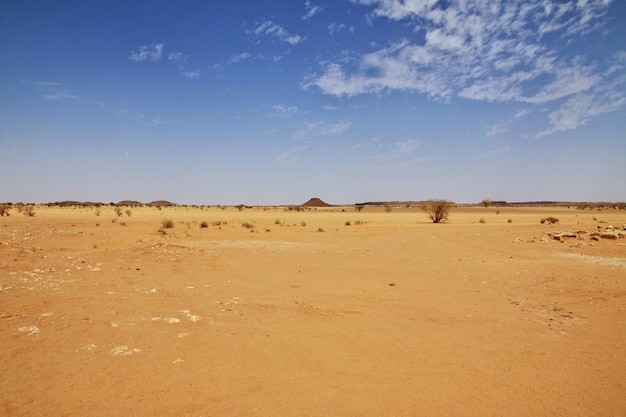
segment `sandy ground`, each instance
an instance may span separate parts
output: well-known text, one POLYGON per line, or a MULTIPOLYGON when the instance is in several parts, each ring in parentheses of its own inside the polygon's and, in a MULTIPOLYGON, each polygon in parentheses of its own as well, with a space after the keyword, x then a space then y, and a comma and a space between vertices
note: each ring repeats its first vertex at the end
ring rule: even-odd
POLYGON ((0 415, 13 416, 606 416, 626 416, 626 239, 590 241, 588 235, 559 242, 545 235, 554 231, 593 231, 600 227, 626 225, 626 212, 544 208, 476 208, 456 209, 447 224, 433 224, 416 208, 373 209, 335 208, 301 212, 273 209, 135 208, 118 218, 111 207, 103 207, 98 217, 92 208, 37 208, 35 218, 16 213, 0 221, 0 415), (558 225, 539 224, 540 219, 551 215, 562 220, 558 225), (158 232, 163 219, 172 219, 175 227, 158 232))

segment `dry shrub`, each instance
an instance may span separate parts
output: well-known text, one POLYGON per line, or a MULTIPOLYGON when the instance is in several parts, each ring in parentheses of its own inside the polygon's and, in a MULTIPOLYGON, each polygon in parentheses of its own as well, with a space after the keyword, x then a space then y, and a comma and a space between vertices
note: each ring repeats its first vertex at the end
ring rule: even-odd
POLYGON ((162 222, 162 224, 163 228, 167 229, 169 228, 173 228, 174 226, 174 222, 170 219, 164 219, 162 222))
POLYGON ((132 210, 128 209, 125 211, 125 213, 129 218, 132 214, 132 210))
POLYGON ((7 204, 4 204, 0 205, 0 216, 10 216, 10 214, 9 212, 11 207, 7 204))
POLYGON ((25 216, 31 217, 35 216, 35 214, 34 205, 27 205, 23 207, 22 211, 25 216))
POLYGON ((427 214, 433 223, 439 223, 444 222, 448 219, 450 210, 453 204, 453 203, 447 200, 438 199, 436 200, 430 200, 423 203, 422 208, 427 214))

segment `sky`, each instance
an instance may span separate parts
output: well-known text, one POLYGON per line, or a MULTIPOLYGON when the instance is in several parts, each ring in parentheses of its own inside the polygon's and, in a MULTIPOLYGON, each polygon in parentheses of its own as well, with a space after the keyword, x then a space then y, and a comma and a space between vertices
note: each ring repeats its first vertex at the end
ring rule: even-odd
POLYGON ((440 197, 460 203, 474 203, 486 198, 509 201, 626 201, 626 2, 619 0, 394 0, 66 1, 7 0, 0 3, 0 201, 15 202, 166 200, 181 204, 222 205, 267 205, 300 204, 315 196, 333 205, 373 201, 413 201, 440 197))

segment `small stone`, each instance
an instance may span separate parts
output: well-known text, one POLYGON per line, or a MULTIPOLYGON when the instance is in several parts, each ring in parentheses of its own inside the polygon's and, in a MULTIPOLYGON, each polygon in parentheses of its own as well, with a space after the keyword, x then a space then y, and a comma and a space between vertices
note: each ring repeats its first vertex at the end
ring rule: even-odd
POLYGON ((25 333, 30 336, 31 335, 37 334, 40 333, 40 329, 36 326, 26 326, 18 328, 18 331, 25 333))
POLYGON ((172 324, 176 323, 180 323, 180 319, 178 318, 165 318, 164 321, 166 321, 168 323, 172 324))

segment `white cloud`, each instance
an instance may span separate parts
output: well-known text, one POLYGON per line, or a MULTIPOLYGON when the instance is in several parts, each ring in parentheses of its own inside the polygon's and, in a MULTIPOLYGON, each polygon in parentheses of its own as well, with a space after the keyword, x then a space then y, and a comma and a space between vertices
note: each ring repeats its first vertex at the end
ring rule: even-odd
POLYGON ((250 34, 254 34, 258 37, 265 36, 269 36, 274 38, 282 42, 288 43, 292 45, 296 45, 304 40, 300 35, 293 35, 289 33, 286 29, 272 21, 265 21, 255 28, 256 29, 246 31, 250 34))
POLYGON ((324 8, 320 6, 313 6, 309 0, 305 1, 305 13, 302 17, 302 19, 307 20, 313 17, 317 14, 321 12, 324 8))
POLYGON ((304 127, 297 130, 293 135, 293 139, 301 139, 316 136, 334 136, 342 133, 348 129, 352 124, 351 122, 343 120, 335 123, 329 123, 322 121, 307 123, 304 127))
POLYGON ((517 111, 514 117, 517 119, 523 118, 531 112, 531 110, 527 108, 523 109, 519 109, 521 110, 517 111))
MULTIPOLYGON (((399 141, 389 144, 380 143, 376 145, 377 150, 367 157, 367 159, 374 160, 384 163, 394 162, 400 160, 411 159, 411 157, 418 146, 418 141, 414 139, 409 139, 404 141, 399 141)), ((377 138, 374 142, 378 142, 377 138)))
POLYGON ((195 70, 191 71, 187 70, 187 64, 189 57, 181 52, 172 52, 168 54, 168 60, 174 63, 178 68, 181 75, 187 78, 193 79, 198 78, 202 75, 200 70, 195 70))
POLYGON ((501 120, 498 121, 498 122, 488 128, 486 135, 488 137, 492 137, 505 132, 507 131, 506 125, 505 121, 501 120))
POLYGON ((352 26, 349 27, 344 24, 340 24, 333 22, 334 23, 330 23, 327 27, 328 30, 330 35, 334 35, 342 31, 347 30, 351 32, 353 35, 355 32, 355 28, 356 27, 352 26))
POLYGON ((187 78, 193 79, 198 78, 201 76, 201 71, 199 70, 196 70, 192 71, 181 71, 181 75, 182 75, 187 78))
POLYGON ((282 104, 278 104, 271 107, 275 110, 275 112, 282 116, 292 115, 290 114, 298 113, 299 111, 297 106, 289 106, 282 104))
POLYGON ((147 46, 141 46, 137 52, 132 52, 129 58, 133 61, 138 62, 147 61, 145 60, 154 61, 158 60, 162 57, 162 53, 164 45, 162 44, 154 44, 147 46))
POLYGON ((577 94, 567 100, 556 110, 551 112, 549 116, 551 127, 537 134, 537 139, 558 132, 563 132, 573 130, 588 123, 591 118, 595 116, 619 110, 626 104, 626 97, 623 93, 612 90, 606 91, 595 91, 588 93, 577 94))
POLYGON ((183 67, 185 66, 188 59, 188 58, 189 57, 181 52, 172 52, 168 54, 168 59, 173 62, 176 63, 179 67, 183 67))
POLYGON ((248 52, 243 52, 232 56, 225 61, 220 62, 212 65, 211 68, 215 70, 223 69, 229 66, 246 60, 252 57, 251 56, 248 52))
POLYGON ((308 142, 301 145, 295 146, 285 150, 281 152, 275 156, 275 160, 282 162, 291 163, 295 161, 299 156, 304 151, 309 148, 310 144, 308 142))
MULTIPOLYGON (((492 102, 516 102, 539 105, 558 106, 560 101, 585 93, 594 94, 600 86, 619 76, 626 66, 626 52, 618 51, 611 63, 593 61, 586 55, 571 55, 571 50, 584 51, 585 45, 574 47, 578 42, 587 42, 586 36, 593 32, 600 36, 612 0, 583 0, 565 3, 551 0, 440 1, 436 0, 353 0, 353 2, 369 7, 372 24, 385 24, 385 20, 398 21, 413 29, 413 34, 370 52, 352 55, 350 60, 337 59, 321 61, 319 71, 306 76, 302 84, 303 88, 341 97, 349 97, 362 94, 379 94, 394 91, 417 92, 435 99, 447 101, 455 97, 492 102)), ((330 33, 340 30, 341 26, 328 26, 330 33)), ((597 96, 594 101, 601 100, 603 96, 597 96)), ((609 108, 620 101, 612 101, 609 108)), ((563 118, 554 116, 553 120, 563 118)))

